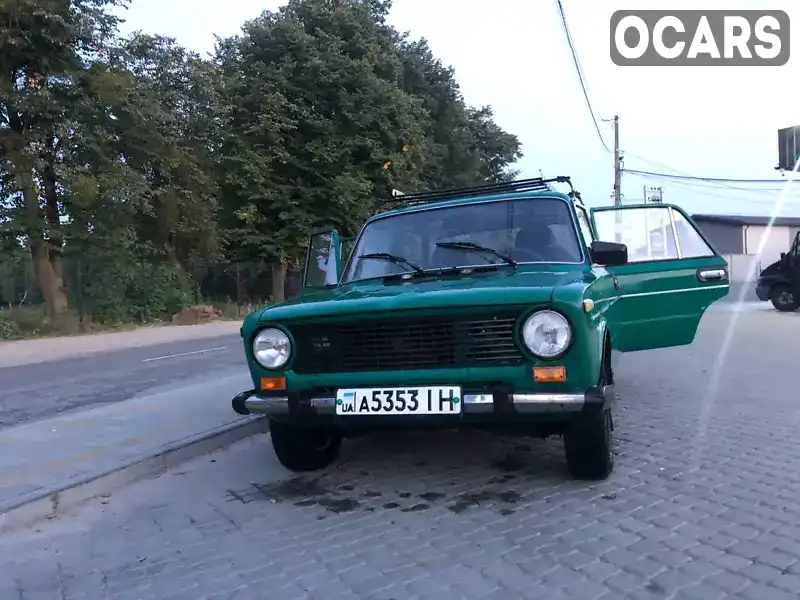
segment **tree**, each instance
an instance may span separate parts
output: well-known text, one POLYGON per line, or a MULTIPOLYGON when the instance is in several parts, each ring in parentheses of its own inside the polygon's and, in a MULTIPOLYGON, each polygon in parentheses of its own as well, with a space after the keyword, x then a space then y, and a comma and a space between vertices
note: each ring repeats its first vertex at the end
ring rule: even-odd
POLYGON ((427 113, 425 132, 428 143, 425 159, 425 188, 464 187, 478 183, 479 156, 472 144, 471 133, 463 99, 452 68, 447 67, 433 55, 426 40, 408 41, 407 34, 397 41, 404 68, 403 87, 406 92, 421 98, 427 113))
POLYGON ((184 267, 198 257, 205 259, 216 255, 218 244, 216 223, 217 195, 214 165, 219 135, 217 114, 218 106, 216 71, 213 65, 176 44, 174 39, 135 33, 122 46, 124 65, 134 80, 124 105, 116 110, 120 144, 119 151, 125 158, 125 163, 144 179, 147 185, 138 201, 137 239, 153 248, 173 267, 184 267))
POLYGON ((346 233, 355 231, 374 207, 375 197, 388 197, 392 188, 418 188, 424 172, 425 139, 422 124, 427 117, 419 100, 401 89, 402 66, 396 51, 388 51, 380 15, 384 9, 381 2, 314 0, 293 0, 278 12, 267 12, 245 26, 242 38, 221 44, 217 55, 226 78, 225 93, 231 107, 226 119, 230 130, 222 170, 224 174, 223 194, 237 222, 232 229, 231 243, 252 256, 265 255, 275 263, 273 298, 281 299, 285 266, 302 253, 309 232, 318 227, 332 224, 346 233))
POLYGON ((522 157, 519 140, 515 135, 506 132, 494 122, 493 112, 490 106, 485 106, 479 109, 471 108, 467 109, 468 125, 472 140, 472 146, 475 150, 479 159, 478 172, 481 180, 492 183, 500 183, 514 180, 520 171, 508 168, 522 157))
POLYGON ((443 66, 423 41, 413 42, 386 23, 390 0, 295 0, 244 25, 241 35, 218 41, 215 59, 206 61, 168 38, 137 33, 121 40, 113 10, 126 0, 10 0, 0 3, 0 245, 4 258, 28 255, 50 317, 63 316, 76 292, 101 307, 107 321, 147 317, 148 307, 160 302, 162 316, 195 293, 189 270, 219 259, 222 250, 229 260, 263 260, 273 265, 273 299, 282 300, 286 269, 302 257, 310 231, 334 225, 346 236, 354 235, 365 219, 396 189, 411 191, 506 180, 517 174, 509 168, 521 155, 517 138, 496 125, 490 107, 475 109, 466 106, 451 68, 443 66), (78 255, 96 267, 77 289, 67 290, 64 261, 78 255))
MULTIPOLYGON (((117 73, 107 68, 103 54, 116 32, 117 19, 108 12, 111 7, 122 4, 121 0, 17 0, 0 4, 0 154, 3 158, 2 168, 3 202, 0 217, 7 236, 23 239, 31 254, 37 279, 51 317, 63 316, 68 307, 62 260, 66 239, 69 209, 69 183, 73 145, 86 135, 81 119, 104 101, 97 95, 117 88, 117 73)), ((104 114, 95 112, 93 127, 102 130, 104 114)))
POLYGON ((426 40, 410 41, 407 33, 397 39, 404 66, 403 86, 405 91, 421 98, 428 113, 426 136, 428 140, 425 162, 426 186, 432 188, 469 186, 487 182, 499 182, 513 179, 518 173, 507 169, 522 156, 518 139, 500 128, 494 121, 491 108, 472 109, 466 105, 453 69, 444 65, 431 51, 426 40))

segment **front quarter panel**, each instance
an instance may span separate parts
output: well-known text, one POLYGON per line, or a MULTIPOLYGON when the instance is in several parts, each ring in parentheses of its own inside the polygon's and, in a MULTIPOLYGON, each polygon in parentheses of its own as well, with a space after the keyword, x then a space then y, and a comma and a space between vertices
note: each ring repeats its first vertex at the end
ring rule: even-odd
POLYGON ((614 299, 612 277, 605 275, 588 283, 576 283, 556 288, 553 297, 553 306, 568 317, 573 327, 573 342, 569 354, 568 380, 570 387, 582 387, 587 388, 598 384, 604 348, 604 338, 607 324, 604 314, 614 299), (595 307, 587 313, 583 305, 586 299, 594 301, 595 307))

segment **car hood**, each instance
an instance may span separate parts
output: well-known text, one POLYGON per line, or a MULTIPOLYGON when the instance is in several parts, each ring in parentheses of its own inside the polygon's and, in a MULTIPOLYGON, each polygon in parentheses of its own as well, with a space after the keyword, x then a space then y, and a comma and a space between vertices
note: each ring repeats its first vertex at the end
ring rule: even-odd
POLYGON ((345 285, 322 291, 310 293, 261 311, 259 321, 278 321, 375 312, 383 313, 404 310, 459 307, 545 303, 550 301, 555 287, 572 283, 588 283, 587 275, 580 271, 517 272, 503 270, 495 273, 449 278, 426 279, 386 285, 382 280, 345 285))

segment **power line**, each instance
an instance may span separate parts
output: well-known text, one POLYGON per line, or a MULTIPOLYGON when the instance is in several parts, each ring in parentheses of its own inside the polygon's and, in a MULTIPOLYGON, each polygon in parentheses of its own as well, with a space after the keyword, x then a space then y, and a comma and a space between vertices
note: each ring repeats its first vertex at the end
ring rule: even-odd
MULTIPOLYGON (((767 193, 771 191, 764 188, 743 188, 732 185, 718 178, 700 178, 679 170, 672 167, 632 152, 627 152, 627 154, 644 162, 666 170, 671 171, 687 178, 684 182, 688 183, 692 181, 692 177, 696 181, 695 185, 701 182, 718 189, 728 189, 752 192, 753 193, 767 193)), ((668 178, 673 183, 678 183, 672 174, 659 173, 652 175, 643 175, 649 171, 638 171, 639 176, 644 177, 668 178)), ((781 184, 780 190, 785 186, 786 180, 769 180, 770 183, 781 184)), ((629 173, 636 175, 635 171, 630 169, 629 173)))
MULTIPOLYGON (((652 175, 632 172, 628 172, 632 175, 643 178, 669 182, 669 184, 689 186, 693 186, 703 189, 710 189, 731 190, 755 193, 764 193, 779 192, 785 189, 785 184, 781 186, 759 187, 744 187, 727 184, 723 184, 702 180, 665 177, 658 175, 652 175)), ((800 188, 795 187, 793 191, 798 191, 800 188)))
POLYGON ((694 176, 685 174, 679 175, 629 169, 624 169, 625 173, 636 174, 646 176, 652 176, 670 179, 699 181, 713 183, 727 182, 734 183, 756 183, 760 184, 769 183, 778 183, 785 184, 787 180, 775 179, 746 179, 724 178, 718 178, 694 176))
MULTIPOLYGON (((781 193, 786 187, 744 187, 719 184, 698 180, 675 179, 665 178, 659 176, 641 175, 633 173, 632 175, 646 179, 650 179, 665 182, 669 185, 683 186, 706 191, 710 189, 722 191, 744 192, 749 194, 764 195, 773 195, 781 193)), ((800 188, 796 187, 789 190, 793 193, 800 192, 800 188)))
MULTIPOLYGON (((729 202, 744 202, 754 205, 767 205, 774 206, 781 191, 779 190, 773 190, 738 188, 726 188, 735 190, 733 194, 724 192, 724 188, 717 186, 708 186, 697 182, 680 180, 678 181, 669 181, 669 185, 683 188, 689 190, 693 193, 706 197, 711 197, 723 199, 729 202), (749 197, 738 197, 742 192, 746 192, 749 197), (763 197, 766 195, 772 196, 771 198, 763 197)), ((792 194, 785 199, 788 205, 796 206, 800 199, 796 194, 792 194)))
POLYGON ((569 48, 572 56, 573 62, 591 118, 596 132, 605 150, 610 153, 612 152, 603 137, 589 97, 588 89, 578 56, 572 38, 568 25, 564 9, 560 0, 556 0, 558 9, 569 48))
MULTIPOLYGON (((766 191, 764 190, 749 190, 745 188, 737 188, 728 184, 733 183, 776 183, 785 184, 785 180, 778 179, 766 180, 700 177, 689 174, 651 160, 631 152, 626 153, 643 161, 677 173, 678 175, 637 170, 621 169, 623 171, 635 175, 660 177, 674 180, 680 179, 705 182, 711 185, 729 189, 738 189, 744 191, 766 191)), ((573 40, 567 21, 566 15, 561 0, 556 0, 558 10, 575 69, 594 128, 603 147, 607 152, 612 153, 601 132, 590 98, 585 76, 573 40)))

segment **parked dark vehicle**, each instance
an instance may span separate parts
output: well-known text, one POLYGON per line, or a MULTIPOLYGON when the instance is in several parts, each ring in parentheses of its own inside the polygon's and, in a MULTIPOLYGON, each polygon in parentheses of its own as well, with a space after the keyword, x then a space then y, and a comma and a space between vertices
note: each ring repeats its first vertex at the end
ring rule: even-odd
POLYGON ((756 289, 756 294, 761 301, 771 301, 774 307, 779 311, 790 312, 797 310, 800 306, 800 233, 799 231, 788 253, 781 253, 781 258, 763 270, 757 282, 756 289))

